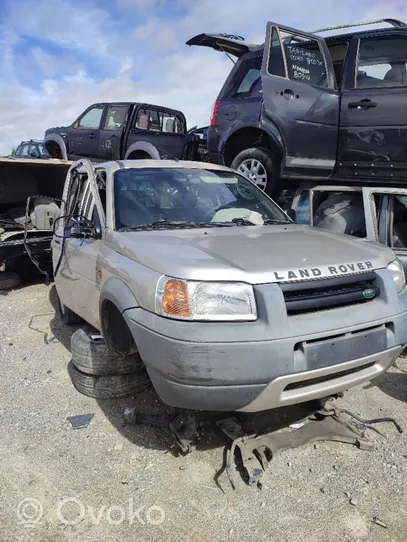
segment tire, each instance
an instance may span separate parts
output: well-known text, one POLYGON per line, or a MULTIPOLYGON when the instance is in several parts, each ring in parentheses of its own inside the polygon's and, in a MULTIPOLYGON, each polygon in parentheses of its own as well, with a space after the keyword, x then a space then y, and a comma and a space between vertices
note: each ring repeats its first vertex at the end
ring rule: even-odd
POLYGON ((17 273, 13 272, 0 272, 0 290, 8 290, 12 289, 16 287, 20 284, 20 277, 17 273))
POLYGON ((77 369, 71 361, 68 364, 68 373, 71 379, 72 383, 76 390, 84 395, 98 399, 118 399, 141 393, 150 386, 150 381, 146 372, 142 371, 124 375, 108 376, 98 376, 85 374, 77 369))
POLYGON ((70 309, 63 304, 58 295, 58 303, 60 318, 62 322, 66 325, 76 325, 80 323, 81 323, 82 319, 75 313, 70 309))
POLYGON ((71 338, 71 347, 72 361, 76 368, 82 372, 91 375, 104 376, 124 374, 145 370, 145 367, 138 353, 122 356, 115 355, 108 347, 103 338, 92 338, 91 335, 94 331, 91 327, 87 326, 76 331, 71 338))
POLYGON ((240 152, 234 159, 230 167, 248 178, 258 186, 265 191, 265 193, 274 198, 278 197, 282 191, 282 187, 279 175, 279 161, 274 153, 268 149, 264 148, 257 148, 253 147, 240 152), (260 164, 258 171, 261 175, 255 173, 256 162, 260 164))

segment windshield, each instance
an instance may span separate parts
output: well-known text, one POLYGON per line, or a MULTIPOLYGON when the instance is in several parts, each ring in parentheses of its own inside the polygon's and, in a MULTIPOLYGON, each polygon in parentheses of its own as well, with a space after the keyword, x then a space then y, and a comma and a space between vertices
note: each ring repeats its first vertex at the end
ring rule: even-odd
POLYGON ((114 178, 115 211, 116 229, 131 228, 142 226, 152 226, 169 227, 185 224, 220 225, 276 223, 290 223, 290 221, 280 208, 266 196, 263 192, 244 177, 234 172, 207 169, 167 168, 149 168, 143 169, 136 168, 116 171, 114 178))

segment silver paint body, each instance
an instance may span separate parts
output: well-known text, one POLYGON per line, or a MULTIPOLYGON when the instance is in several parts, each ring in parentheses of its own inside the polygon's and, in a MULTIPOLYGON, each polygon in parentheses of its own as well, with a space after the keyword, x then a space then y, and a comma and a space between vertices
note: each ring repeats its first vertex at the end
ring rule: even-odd
MULTIPOLYGON (((167 403, 188 408, 226 410, 261 410, 325 395, 351 386, 371 378, 387 368, 407 342, 406 312, 407 308, 407 292, 397 295, 392 276, 386 267, 396 257, 390 249, 372 242, 296 224, 199 229, 115 232, 113 174, 121 168, 183 168, 229 169, 224 167, 206 163, 144 160, 113 162, 92 166, 88 160, 80 160, 82 170, 88 172, 97 207, 101 215, 102 240, 66 238, 65 250, 55 282, 61 301, 97 329, 101 329, 100 309, 105 299, 114 302, 125 318, 158 394, 167 403), (307 365, 296 364, 291 350, 298 341, 328 337, 335 334, 390 323, 395 326, 395 332, 388 336, 388 352, 378 355, 373 369, 363 373, 355 373, 341 381, 318 386, 313 390, 296 393, 288 400, 279 392, 279 378, 307 379, 307 365), (253 285, 256 296, 264 298, 265 313, 255 322, 230 323, 184 322, 161 317, 155 314, 155 298, 157 282, 164 275, 189 280, 246 282, 253 285), (299 271, 318 269, 319 273, 312 281, 341 274, 339 265, 348 275, 375 269, 381 283, 382 297, 365 305, 288 317, 279 283, 305 280, 299 271), (103 213, 97 190, 93 168, 106 170, 106 218, 103 213), (260 386, 256 396, 262 394, 262 399, 238 399, 244 389, 253 391, 253 385, 260 386), (225 387, 236 395, 222 402, 225 387)), ((54 269, 61 255, 61 245, 53 240, 54 269)), ((66 200, 70 176, 68 172, 64 195, 66 200)), ((341 370, 341 364, 330 369, 332 374, 341 370)), ((62 235, 63 219, 56 233, 62 235)), ((359 361, 352 360, 353 367, 359 361)))

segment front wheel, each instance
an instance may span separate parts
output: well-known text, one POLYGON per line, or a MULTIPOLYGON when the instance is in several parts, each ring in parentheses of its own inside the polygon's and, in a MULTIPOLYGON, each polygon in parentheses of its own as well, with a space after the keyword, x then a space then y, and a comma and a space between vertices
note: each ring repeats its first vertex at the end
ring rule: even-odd
POLYGON ((234 159, 230 167, 235 170, 250 180, 269 195, 275 198, 279 196, 282 190, 279 175, 279 160, 275 153, 266 148, 257 148, 253 147, 240 152, 234 159))

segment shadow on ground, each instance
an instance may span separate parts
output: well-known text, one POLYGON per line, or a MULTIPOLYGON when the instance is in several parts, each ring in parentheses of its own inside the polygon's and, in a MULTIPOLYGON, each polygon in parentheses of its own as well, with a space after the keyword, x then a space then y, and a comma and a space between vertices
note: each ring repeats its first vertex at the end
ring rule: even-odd
POLYGON ((365 386, 364 389, 379 388, 384 393, 390 397, 403 402, 407 403, 407 370, 401 367, 406 364, 406 358, 399 358, 394 366, 401 372, 386 372, 365 386))
MULTIPOLYGON (((196 451, 202 451, 222 447, 231 441, 217 426, 215 421, 236 415, 236 413, 187 411, 173 408, 165 404, 161 401, 152 387, 138 395, 116 400, 95 400, 106 417, 117 431, 135 445, 146 448, 160 450, 166 450, 175 455, 179 455, 179 450, 169 432, 161 428, 144 425, 129 425, 124 423, 123 411, 127 408, 134 408, 138 412, 150 415, 159 415, 168 414, 175 415, 179 413, 194 414, 205 423, 196 446, 196 451)), ((238 414, 238 419, 248 434, 263 433, 285 427, 306 417, 316 410, 316 402, 293 406, 253 414, 238 414)), ((70 350, 70 340, 71 336, 79 326, 67 326, 60 321, 58 310, 58 302, 55 286, 50 287, 49 299, 56 313, 50 320, 50 329, 52 334, 66 349, 70 350)))

